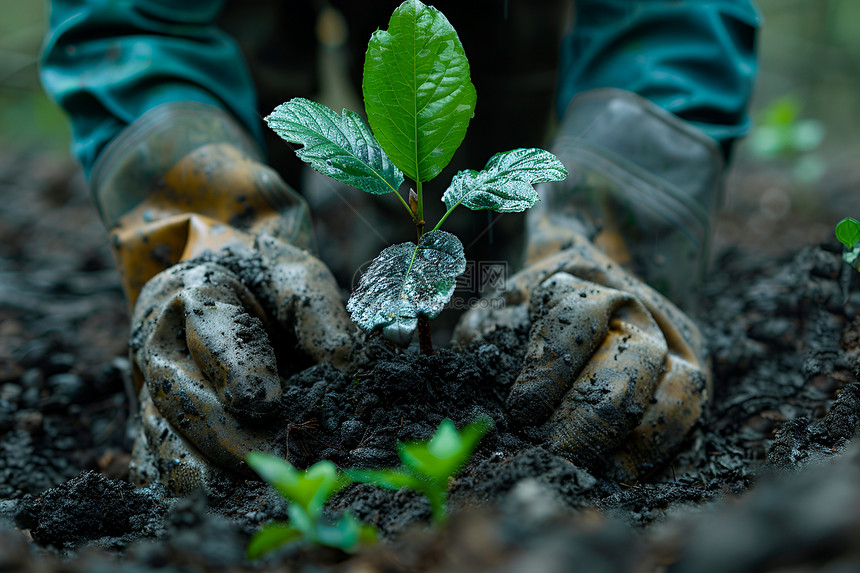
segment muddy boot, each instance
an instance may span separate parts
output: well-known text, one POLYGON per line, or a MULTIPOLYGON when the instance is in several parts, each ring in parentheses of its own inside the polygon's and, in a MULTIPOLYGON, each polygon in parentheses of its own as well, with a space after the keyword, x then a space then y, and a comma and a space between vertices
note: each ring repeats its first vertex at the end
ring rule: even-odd
POLYGON ((527 215, 527 263, 535 262, 565 246, 574 234, 587 237, 612 259, 622 264, 645 282, 686 309, 693 301, 694 293, 706 270, 714 219, 722 198, 724 163, 722 152, 717 142, 686 122, 633 93, 615 89, 600 89, 583 93, 572 101, 561 125, 552 150, 565 164, 571 174, 565 182, 546 186, 541 190, 541 201, 527 215))

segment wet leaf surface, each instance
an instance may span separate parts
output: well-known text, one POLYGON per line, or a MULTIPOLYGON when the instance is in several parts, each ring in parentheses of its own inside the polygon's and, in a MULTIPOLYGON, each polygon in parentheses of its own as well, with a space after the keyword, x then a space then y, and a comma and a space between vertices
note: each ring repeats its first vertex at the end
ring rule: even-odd
POLYGON ((390 160, 364 121, 357 113, 344 109, 341 116, 326 106, 303 98, 296 98, 279 106, 265 119, 270 127, 287 141, 305 146, 295 151, 297 156, 316 170, 337 180, 372 194, 384 194, 396 192, 403 180, 403 174, 390 160))
POLYGON ((456 289, 456 278, 465 271, 466 263, 462 243, 453 235, 444 231, 433 231, 422 236, 417 246, 413 243, 403 243, 386 248, 372 263, 362 276, 346 307, 355 322, 363 329, 368 332, 380 327, 394 326, 410 331, 415 329, 418 315, 422 314, 432 319, 442 311, 456 289))
POLYGON ((460 203, 473 210, 490 210, 502 213, 507 212, 521 212, 531 207, 540 199, 533 185, 543 182, 564 180, 569 174, 559 159, 550 152, 540 149, 517 149, 493 155, 482 171, 466 170, 460 171, 453 179, 451 184, 444 194, 442 199, 448 210, 460 203))

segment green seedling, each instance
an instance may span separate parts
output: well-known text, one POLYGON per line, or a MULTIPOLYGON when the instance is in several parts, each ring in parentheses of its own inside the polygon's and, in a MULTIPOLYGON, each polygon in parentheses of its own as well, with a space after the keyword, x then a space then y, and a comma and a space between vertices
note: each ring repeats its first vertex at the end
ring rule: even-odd
POLYGON ((792 159, 791 168, 798 182, 810 184, 820 178, 825 168, 823 160, 814 153, 824 140, 826 133, 822 122, 817 119, 801 119, 802 102, 795 96, 789 95, 778 98, 768 105, 758 117, 748 139, 747 144, 753 155, 764 160, 792 159))
POLYGON ((488 418, 482 418, 458 431, 451 420, 446 418, 441 423, 433 437, 428 441, 421 441, 399 444, 398 452, 402 465, 395 468, 378 470, 374 469, 353 469, 345 471, 355 482, 370 483, 391 489, 409 488, 425 495, 431 504, 433 520, 435 524, 440 525, 445 522, 449 480, 470 458, 478 443, 493 424, 488 418))
POLYGON ((749 144, 755 154, 763 158, 784 157, 792 157, 802 153, 814 150, 822 143, 825 134, 823 125, 820 121, 813 119, 800 119, 802 105, 796 97, 789 95, 780 98, 772 102, 764 111, 750 137, 749 144))
POLYGON ((255 559, 290 542, 301 541, 337 548, 345 552, 354 552, 359 546, 376 541, 376 532, 373 527, 361 524, 351 515, 347 513, 334 523, 323 518, 323 506, 328 498, 351 482, 349 478, 337 470, 332 462, 324 460, 301 472, 286 461, 271 455, 259 452, 251 452, 246 458, 248 465, 290 502, 287 509, 289 523, 274 522, 265 526, 253 536, 247 549, 248 558, 255 559))
POLYGON ((417 328, 422 353, 433 352, 428 321, 438 316, 453 295, 457 278, 467 268, 462 242, 455 236, 439 228, 457 206, 500 212, 523 212, 540 199, 532 185, 542 182, 563 180, 568 172, 554 155, 542 149, 517 149, 492 156, 482 171, 466 170, 458 172, 441 198, 447 210, 430 232, 424 218, 424 185, 442 172, 462 142, 475 109, 477 94, 470 78, 470 66, 456 31, 441 12, 416 0, 406 0, 394 11, 387 30, 376 30, 369 42, 363 70, 363 97, 369 127, 357 113, 344 109, 341 115, 321 104, 300 97, 279 105, 265 120, 286 141, 304 146, 295 153, 318 172, 375 195, 394 194, 416 226, 417 240, 384 248, 362 276, 346 307, 355 323, 368 332, 381 328, 388 337, 405 345, 417 328), (415 182, 406 199, 399 191, 405 176, 415 182))
POLYGON ((836 237, 845 247, 843 254, 843 259, 854 268, 860 271, 860 221, 850 217, 847 217, 838 223, 835 229, 835 233, 836 237))

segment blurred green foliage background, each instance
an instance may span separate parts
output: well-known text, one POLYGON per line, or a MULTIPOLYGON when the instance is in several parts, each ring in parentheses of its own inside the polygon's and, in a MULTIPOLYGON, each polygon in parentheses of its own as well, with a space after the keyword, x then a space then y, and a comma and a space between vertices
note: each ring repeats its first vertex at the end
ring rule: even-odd
POLYGON ((38 56, 44 33, 48 3, 37 0, 0 0, 0 83, 0 146, 26 149, 35 148, 50 153, 68 155, 69 131, 64 115, 41 91, 38 80, 38 56))

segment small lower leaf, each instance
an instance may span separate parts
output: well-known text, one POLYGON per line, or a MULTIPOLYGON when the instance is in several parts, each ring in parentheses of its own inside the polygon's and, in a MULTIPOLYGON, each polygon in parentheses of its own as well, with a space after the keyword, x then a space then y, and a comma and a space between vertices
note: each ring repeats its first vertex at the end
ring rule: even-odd
POLYGON ((353 321, 368 332, 380 327, 397 324, 406 329, 414 329, 420 313, 432 319, 438 316, 452 296, 456 286, 456 278, 465 271, 466 263, 462 244, 457 237, 444 231, 433 231, 423 235, 417 246, 410 242, 391 246, 382 251, 362 276, 347 305, 353 321))
POLYGON ((302 534, 299 530, 287 524, 281 523, 270 523, 265 526, 252 537, 247 548, 246 552, 249 559, 257 559, 265 554, 282 546, 290 542, 301 538, 302 534))
POLYGON ((378 542, 378 530, 373 525, 362 524, 359 531, 359 543, 362 545, 369 545, 378 542))

